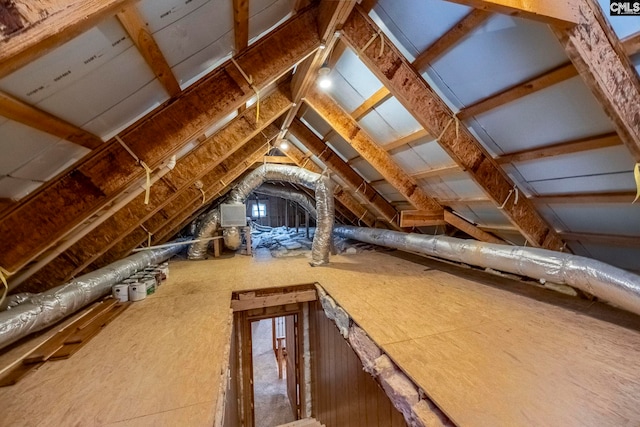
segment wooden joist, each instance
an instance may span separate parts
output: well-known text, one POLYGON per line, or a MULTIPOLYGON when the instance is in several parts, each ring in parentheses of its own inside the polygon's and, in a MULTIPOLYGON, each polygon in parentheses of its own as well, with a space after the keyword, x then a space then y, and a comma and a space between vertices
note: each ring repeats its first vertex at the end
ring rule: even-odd
POLYGON ((360 54, 360 58, 431 135, 438 135, 438 142, 459 166, 466 171, 475 182, 480 185, 499 207, 506 201, 503 211, 513 224, 517 226, 531 245, 559 250, 565 245, 555 232, 539 214, 532 203, 521 198, 516 206, 514 197, 507 199, 515 184, 464 125, 459 127, 453 113, 435 93, 416 70, 395 47, 391 46, 380 56, 378 50, 371 46, 364 50, 371 36, 379 31, 377 25, 362 11, 357 8, 343 27, 343 39, 353 49, 360 54))
POLYGON ((235 45, 235 50, 236 54, 241 52, 248 47, 249 31, 249 0, 233 0, 234 35, 235 45))
POLYGON ((434 214, 430 211, 408 210, 404 210, 400 212, 400 227, 405 228, 420 227, 444 225, 447 224, 442 215, 434 214))
MULTIPOLYGON (((410 134, 382 146, 380 147, 388 152, 401 148, 416 141, 425 137, 429 136, 429 133, 423 129, 421 129, 410 134)), ((347 163, 350 165, 363 159, 358 155, 348 160, 347 163)))
POLYGON ((639 31, 629 36, 628 36, 621 40, 622 45, 627 55, 630 56, 634 55, 640 51, 640 31, 639 31))
MULTIPOLYGON (((145 171, 120 144, 111 140, 104 148, 88 158, 75 170, 48 186, 47 191, 38 193, 5 216, 0 224, 0 232, 4 237, 0 244, 0 265, 7 270, 16 271, 47 249, 48 245, 107 204, 128 184, 144 176, 145 171), (41 224, 37 229, 32 228, 33 223, 41 224), (19 239, 20 245, 9 243, 19 239), (58 213, 53 216, 49 213, 53 211, 58 213)), ((184 91, 171 102, 163 106, 120 134, 122 139, 134 153, 150 167, 155 168, 204 131, 254 96, 254 92, 233 63, 227 63, 184 91)), ((314 7, 292 18, 269 35, 253 45, 235 59, 247 74, 252 75, 255 87, 261 88, 272 82, 313 51, 320 44, 315 27, 314 7), (264 51, 272 52, 265 57, 264 51)))
POLYGON ((315 289, 311 289, 309 290, 302 290, 290 292, 276 293, 264 296, 258 295, 254 292, 240 294, 239 299, 231 299, 231 307, 234 312, 262 308, 313 301, 317 300, 317 293, 315 289))
POLYGON ((482 230, 477 226, 467 221, 454 213, 445 210, 444 217, 447 223, 466 233, 475 239, 481 241, 491 243, 502 244, 506 243, 503 240, 498 238, 493 235, 482 230))

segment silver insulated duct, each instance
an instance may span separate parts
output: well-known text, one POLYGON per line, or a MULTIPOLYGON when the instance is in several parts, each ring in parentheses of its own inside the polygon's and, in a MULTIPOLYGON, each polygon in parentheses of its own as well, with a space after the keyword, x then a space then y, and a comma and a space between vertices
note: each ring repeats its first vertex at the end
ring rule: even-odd
POLYGON ((254 193, 262 194, 264 195, 278 197, 298 203, 313 219, 317 219, 317 213, 312 199, 307 194, 302 191, 266 183, 254 190, 254 193))
POLYGON ((0 349, 30 334, 41 330, 72 314, 92 302, 110 293, 112 286, 120 282, 150 264, 155 264, 163 261, 178 253, 183 246, 142 251, 104 267, 79 277, 67 283, 49 290, 29 297, 13 307, 0 313, 0 349))
MULTIPOLYGON (((335 186, 327 175, 319 174, 294 166, 274 164, 263 164, 248 175, 235 187, 227 198, 225 203, 236 204, 243 204, 254 190, 267 181, 279 181, 302 185, 315 191, 317 219, 317 225, 312 246, 312 265, 322 265, 328 263, 335 212, 333 195, 335 186)), ((211 237, 218 225, 209 224, 216 219, 212 213, 210 221, 202 221, 198 228, 195 239, 204 239, 211 237)), ((203 259, 206 254, 208 242, 198 242, 191 245, 189 249, 189 259, 203 259)), ((236 245, 237 240, 233 239, 232 250, 236 245)), ((230 236, 233 230, 229 230, 230 236)))
POLYGON ((494 244, 442 236, 431 236, 349 226, 337 226, 333 232, 340 237, 362 241, 368 243, 402 250, 416 252, 436 257, 481 267, 487 267, 497 270, 571 286, 593 295, 631 312, 640 314, 640 276, 599 261, 584 257, 543 249, 494 244))

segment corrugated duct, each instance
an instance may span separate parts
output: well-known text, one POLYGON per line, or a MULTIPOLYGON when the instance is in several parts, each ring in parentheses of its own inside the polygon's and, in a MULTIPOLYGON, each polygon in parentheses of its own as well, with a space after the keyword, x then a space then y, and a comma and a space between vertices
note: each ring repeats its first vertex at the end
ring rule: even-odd
POLYGON ((175 246, 167 248, 156 249, 140 252, 84 275, 67 283, 49 290, 18 301, 16 305, 0 313, 0 349, 24 337, 52 325, 98 299, 110 293, 112 286, 120 282, 150 264, 156 264, 165 260, 176 254, 181 250, 183 246, 175 246))
MULTIPOLYGON (((302 185, 315 191, 317 219, 317 225, 312 246, 312 265, 323 265, 329 263, 329 257, 334 219, 334 185, 329 176, 319 174, 294 166, 274 164, 263 164, 248 175, 234 188, 224 203, 236 204, 243 204, 254 190, 267 181, 279 181, 302 185)), ((211 213, 209 221, 203 220, 198 227, 195 239, 204 239, 210 237, 217 228, 218 224, 212 225, 212 221, 220 221, 211 213)), ((199 242, 191 245, 189 249, 189 259, 203 259, 206 254, 207 242, 199 242)), ((234 239, 225 239, 225 244, 232 249, 237 249, 239 239, 236 238, 232 228, 228 231, 228 236, 234 239)))
POLYGON ((432 236, 349 226, 337 226, 334 230, 335 234, 342 237, 382 246, 419 253, 476 266, 485 267, 529 277, 537 280, 541 279, 574 287, 636 314, 640 314, 640 276, 599 261, 584 257, 543 249, 494 244, 442 236, 432 236))
POLYGON ((278 197, 298 203, 303 209, 307 211, 314 220, 317 219, 317 212, 313 201, 307 194, 302 191, 280 186, 265 183, 253 191, 255 193, 271 196, 278 197))

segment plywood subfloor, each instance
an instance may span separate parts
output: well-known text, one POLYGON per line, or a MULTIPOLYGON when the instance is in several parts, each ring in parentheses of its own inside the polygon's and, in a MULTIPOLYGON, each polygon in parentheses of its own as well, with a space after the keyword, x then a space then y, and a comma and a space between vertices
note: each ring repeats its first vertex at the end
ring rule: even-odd
POLYGON ((640 319, 598 303, 591 303, 501 278, 416 258, 421 263, 411 262, 388 253, 365 253, 333 257, 329 267, 310 268, 305 258, 273 259, 263 256, 171 263, 171 278, 154 296, 135 304, 68 361, 48 363, 14 387, 0 389, 0 425, 119 425, 124 426, 189 425, 211 425, 229 336, 229 305, 230 291, 319 282, 354 318, 457 424, 465 426, 560 425, 640 425, 640 319))

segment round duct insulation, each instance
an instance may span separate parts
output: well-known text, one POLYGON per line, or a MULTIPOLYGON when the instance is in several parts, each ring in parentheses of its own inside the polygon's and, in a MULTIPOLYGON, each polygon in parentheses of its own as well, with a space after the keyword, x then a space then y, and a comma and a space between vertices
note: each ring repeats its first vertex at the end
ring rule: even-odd
MULTIPOLYGON (((302 185, 315 191, 317 226, 312 245, 312 266, 328 264, 334 219, 334 184, 327 175, 319 174, 294 166, 274 164, 263 164, 248 175, 235 187, 224 202, 230 204, 244 204, 251 193, 267 181, 279 181, 302 185)), ((220 216, 211 211, 199 224, 195 237, 197 239, 204 239, 212 236, 219 226, 220 216)), ((206 254, 208 242, 196 242, 189 247, 189 259, 203 259, 206 254)), ((234 237, 230 241, 232 250, 239 241, 234 237)), ((228 231, 230 237, 235 236, 234 232, 228 231)))
POLYGON ((493 244, 444 236, 431 236, 376 229, 347 226, 337 226, 333 231, 338 236, 396 249, 420 253, 444 259, 481 267, 488 267, 496 270, 567 285, 574 287, 636 314, 640 314, 640 276, 599 261, 584 257, 544 249, 493 244))

